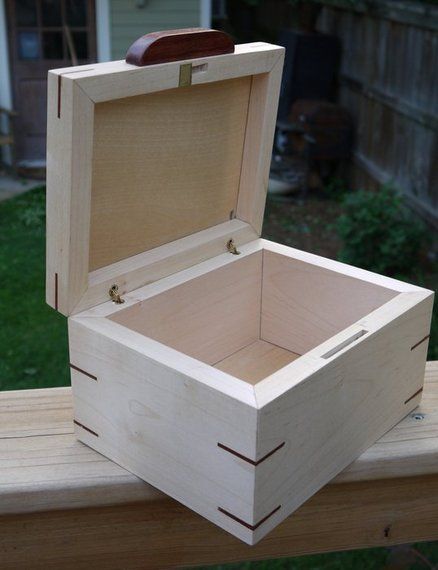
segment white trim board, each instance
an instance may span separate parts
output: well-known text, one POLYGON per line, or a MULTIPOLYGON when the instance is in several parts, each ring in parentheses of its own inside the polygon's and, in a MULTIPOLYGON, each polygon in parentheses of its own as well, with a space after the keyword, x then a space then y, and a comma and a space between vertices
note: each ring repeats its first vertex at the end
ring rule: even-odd
POLYGON ((211 28, 212 12, 212 4, 211 0, 200 0, 200 27, 205 28, 211 28))
MULTIPOLYGON (((4 0, 0 0, 0 106, 8 109, 12 109, 12 91, 10 70, 9 61, 9 56, 7 30, 6 15, 6 8, 4 0)), ((9 147, 8 148, 3 149, 3 159, 7 164, 11 164, 11 155, 9 147)), ((1 128, 5 127, 2 123, 1 128)), ((2 119, 5 121, 8 119, 2 119)))
POLYGON ((112 60, 111 53, 111 27, 110 4, 110 0, 96 0, 95 4, 96 10, 96 31, 97 53, 97 59, 98 63, 112 60))
POLYGON ((6 16, 6 9, 4 0, 0 0, 0 80, 0 106, 10 109, 12 109, 12 92, 10 80, 9 53, 8 46, 6 16))

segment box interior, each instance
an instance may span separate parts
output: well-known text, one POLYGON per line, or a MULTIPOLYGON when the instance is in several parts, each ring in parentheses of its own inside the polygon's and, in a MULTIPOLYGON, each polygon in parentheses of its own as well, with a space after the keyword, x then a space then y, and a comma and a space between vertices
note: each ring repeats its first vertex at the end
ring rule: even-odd
MULTIPOLYGON (((230 263, 114 313, 110 319, 129 328, 249 383, 255 384, 353 324, 397 295, 396 291, 313 264, 264 249, 249 255, 234 258, 230 263)), ((331 350, 327 357, 344 348, 344 344, 331 350)))

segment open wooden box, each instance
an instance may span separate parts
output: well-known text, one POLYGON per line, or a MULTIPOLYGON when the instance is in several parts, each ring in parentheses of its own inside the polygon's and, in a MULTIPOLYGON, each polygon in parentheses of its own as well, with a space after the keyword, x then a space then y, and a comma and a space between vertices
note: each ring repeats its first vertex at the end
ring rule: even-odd
POLYGON ((137 67, 123 61, 50 71, 49 76, 48 134, 47 302, 69 318, 69 340, 77 438, 251 545, 258 541, 417 405, 421 396, 433 295, 430 291, 260 239, 284 49, 266 43, 237 45, 233 53, 137 67))

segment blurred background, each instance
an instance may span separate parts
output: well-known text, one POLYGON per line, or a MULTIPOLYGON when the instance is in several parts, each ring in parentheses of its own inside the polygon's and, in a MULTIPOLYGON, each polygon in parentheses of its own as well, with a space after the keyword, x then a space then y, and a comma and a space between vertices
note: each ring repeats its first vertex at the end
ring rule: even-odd
MULTIPOLYGON (((0 390, 69 385, 66 320, 44 304, 46 76, 49 69, 124 58, 128 46, 140 36, 151 31, 200 26, 226 30, 237 42, 269 41, 286 47, 286 58, 277 120, 263 237, 436 290, 438 277, 438 2, 401 0, 0 0, 0 390)), ((230 566, 225 568, 343 568, 438 568, 438 545, 431 543, 398 548, 351 552, 230 566)), ((438 317, 435 308, 428 360, 438 359, 438 317)))

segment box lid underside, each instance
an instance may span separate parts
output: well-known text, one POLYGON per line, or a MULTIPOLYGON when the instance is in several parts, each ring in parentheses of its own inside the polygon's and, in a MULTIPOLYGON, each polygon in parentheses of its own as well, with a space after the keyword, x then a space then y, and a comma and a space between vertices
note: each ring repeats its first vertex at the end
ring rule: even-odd
POLYGON ((92 171, 89 272, 224 222, 235 217, 251 84, 251 76, 198 85, 99 103, 95 105, 92 171))
POLYGON ((68 68, 49 72, 48 138, 46 301, 65 315, 71 315, 108 300, 108 290, 116 283, 122 294, 226 251, 228 240, 235 237, 238 245, 256 239, 261 230, 284 49, 268 44, 256 43, 237 46, 235 53, 192 61, 192 85, 179 87, 178 77, 183 63, 173 62, 140 68, 121 62, 110 62, 84 68, 68 68))

